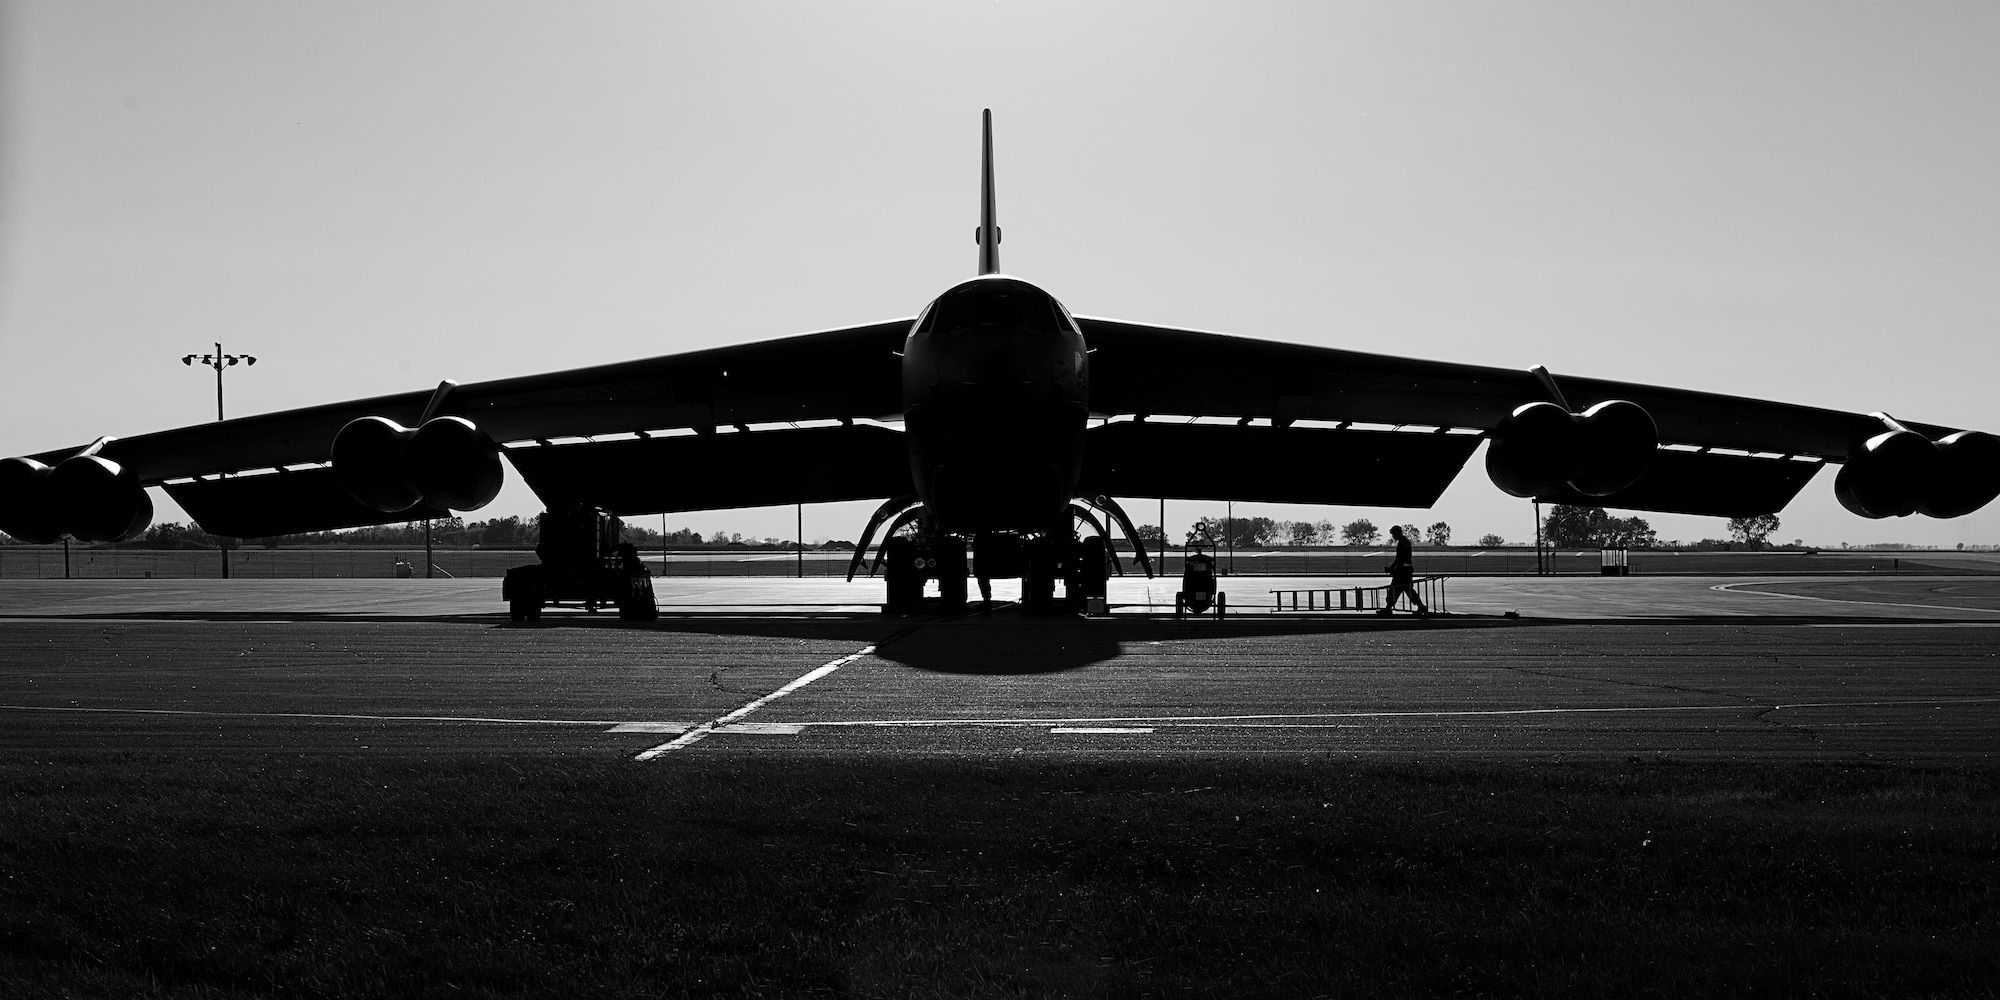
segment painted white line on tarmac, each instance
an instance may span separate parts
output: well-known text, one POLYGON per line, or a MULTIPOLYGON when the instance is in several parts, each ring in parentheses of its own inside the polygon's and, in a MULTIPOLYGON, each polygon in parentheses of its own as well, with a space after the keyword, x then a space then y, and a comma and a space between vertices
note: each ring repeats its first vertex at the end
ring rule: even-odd
POLYGON ((1813 623, 1807 627, 1830 629, 1863 628, 1894 629, 1927 628, 2000 628, 2000 622, 1924 622, 1920 623, 1900 622, 1856 622, 1852 623, 1813 623))
POLYGON ((1152 734, 1155 730, 1150 727, 1055 727, 1050 730, 1050 734, 1103 735, 1152 734))
POLYGON ((1732 593, 1738 596, 1747 596, 1751 595, 1821 602, 1886 607, 1907 608, 1937 611, 1953 611, 1992 614, 2000 614, 2000 609, 1972 608, 1953 606, 1828 598, 1761 590, 1735 590, 1740 587, 1772 586, 1770 581, 1713 585, 1711 591, 1732 593))
POLYGON ((1887 700, 1870 701, 1781 704, 1773 706, 1774 710, 1825 708, 1884 707, 1971 705, 2000 703, 2000 697, 1980 697, 1976 698, 1887 700))
POLYGON ((849 663, 874 653, 876 648, 871 644, 856 652, 824 664, 807 673, 769 694, 754 700, 731 712, 694 728, 672 741, 649 749, 635 756, 635 761, 649 761, 670 752, 693 745, 722 727, 736 723, 766 705, 790 694, 836 671, 849 663))

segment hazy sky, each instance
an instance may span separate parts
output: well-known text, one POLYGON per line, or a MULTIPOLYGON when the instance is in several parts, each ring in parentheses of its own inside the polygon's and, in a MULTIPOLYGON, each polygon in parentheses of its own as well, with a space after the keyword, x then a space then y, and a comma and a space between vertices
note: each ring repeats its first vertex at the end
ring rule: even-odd
MULTIPOLYGON (((697 349, 911 314, 974 269, 979 109, 994 109, 1005 270, 1045 286, 1077 312, 1289 341, 1681 386, 2000 431, 1992 378, 2000 352, 2000 4, 1974 3, 1035 3, 481 3, 9 3, 0 40, 0 456, 210 420, 214 374, 178 361, 217 342, 261 360, 226 376, 231 415, 697 349)), ((2000 508, 1952 521, 1858 519, 1833 502, 1828 469, 1783 514, 1783 540, 2000 544, 2000 508)), ((1433 512, 1253 506, 1238 513, 1452 523, 1459 537, 1532 535, 1530 507, 1489 485, 1477 456, 1433 512)), ((670 516, 673 525, 790 536, 788 509, 670 516)), ((809 509, 807 537, 855 537, 866 504, 809 509)), ((1647 515, 1666 539, 1724 535, 1721 519, 1647 515)), ((516 482, 482 516, 539 509, 516 482)), ((1175 504, 1173 529, 1221 505, 1175 504)))

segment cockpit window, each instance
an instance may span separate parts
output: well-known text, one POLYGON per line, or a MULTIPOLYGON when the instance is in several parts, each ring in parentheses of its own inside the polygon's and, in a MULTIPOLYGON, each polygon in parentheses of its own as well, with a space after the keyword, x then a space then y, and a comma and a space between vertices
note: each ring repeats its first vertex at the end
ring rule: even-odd
POLYGON ((1060 301, 1051 298, 1050 302, 1057 315, 1059 327, 1066 332, 1073 329, 1075 325, 1071 313, 1060 301))
POLYGON ((1049 297, 1032 290, 980 290, 948 296, 936 302, 930 320, 932 328, 948 330, 967 328, 983 324, 996 324, 1035 329, 1048 329, 1053 322, 1059 328, 1064 326, 1049 297))

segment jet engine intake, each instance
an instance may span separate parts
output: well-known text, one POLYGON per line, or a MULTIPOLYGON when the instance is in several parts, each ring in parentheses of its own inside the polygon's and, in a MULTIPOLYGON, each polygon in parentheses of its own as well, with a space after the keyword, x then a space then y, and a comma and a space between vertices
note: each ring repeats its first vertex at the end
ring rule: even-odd
POLYGON ((1942 461, 1938 446, 1920 434, 1909 430, 1891 430, 1871 437, 1848 460, 1836 477, 1835 496, 1846 509, 1858 515, 1875 519, 1906 516, 1917 511, 1936 482, 1942 461))
POLYGON ((476 510, 495 498, 504 479, 497 445, 470 421, 453 415, 433 418, 414 431, 384 417, 368 416, 351 421, 338 432, 332 445, 332 465, 337 479, 355 500, 378 511, 393 512, 409 509, 423 499, 434 506, 457 510, 476 510))
POLYGON ((109 542, 129 537, 143 531, 150 523, 153 509, 149 496, 133 474, 114 461, 95 455, 78 455, 65 460, 51 470, 47 479, 48 488, 64 530, 81 542, 109 542))
POLYGON ((1486 459, 1489 478, 1506 493, 1523 498, 1548 495, 1566 484, 1585 495, 1604 496, 1631 486, 1649 467, 1659 442, 1655 424, 1645 409, 1629 401, 1611 400, 1597 403, 1581 414, 1572 414, 1555 403, 1536 401, 1517 407, 1491 432, 1486 459))
POLYGON ((440 416, 423 423, 407 446, 405 460, 416 488, 432 505, 453 510, 476 510, 491 502, 505 482, 498 447, 487 434, 463 417, 440 416))
POLYGON ((1486 458, 1487 471, 1494 484, 1512 496, 1527 498, 1552 492, 1577 472, 1581 429, 1576 418, 1562 407, 1548 402, 1531 402, 1515 408, 1491 433, 1486 458))
POLYGON ((1926 515, 1942 518, 1957 517, 1980 509, 2000 495, 2000 437, 1977 431, 1960 431, 1947 436, 1936 442, 1941 464, 1932 489, 1918 509, 1926 515))
POLYGON ((1649 468, 1659 444, 1657 427, 1647 411, 1635 403, 1621 400, 1608 400, 1593 405, 1578 417, 1581 433, 1580 447, 1582 456, 1579 470, 1567 482, 1579 492, 1591 496, 1605 496, 1632 486, 1649 468))
POLYGON ((1959 431, 1934 443, 1915 431, 1900 428, 1873 436, 1847 460, 1835 480, 1835 497, 1851 512, 1869 518, 1898 517, 1920 512, 1935 517, 1957 517, 1979 509, 2000 495, 2000 438, 1983 432, 1959 431))
POLYGON ((33 544, 48 544, 57 541, 63 533, 61 521, 48 480, 52 469, 43 463, 28 458, 8 458, 0 461, 0 531, 18 540, 33 544))

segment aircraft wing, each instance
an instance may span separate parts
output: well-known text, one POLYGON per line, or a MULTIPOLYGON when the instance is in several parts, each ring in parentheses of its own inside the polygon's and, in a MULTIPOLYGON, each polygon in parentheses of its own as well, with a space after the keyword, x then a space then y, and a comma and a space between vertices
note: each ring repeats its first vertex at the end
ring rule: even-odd
MULTIPOLYGON (((1434 503, 1476 447, 1522 404, 1551 399, 1539 378, 1531 372, 1287 344, 1099 318, 1077 317, 1091 355, 1092 407, 1100 416, 1143 415, 1144 420, 1110 422, 1091 431, 1112 449, 1093 446, 1089 480, 1114 496, 1237 499, 1424 507, 1434 503), (1241 428, 1214 426, 1217 417, 1238 422, 1241 428), (1236 488, 1247 483, 1261 496, 1236 488)), ((1876 416, 1716 394, 1555 374, 1551 378, 1574 413, 1606 400, 1628 400, 1643 408, 1657 426, 1658 446, 1649 469, 1627 488, 1594 497, 1565 486, 1539 494, 1544 501, 1734 517, 1776 512, 1826 464, 1852 461, 1869 439, 1890 429, 1876 416)), ((1904 424, 1935 443, 1956 429, 1926 424, 1904 424)))
MULTIPOLYGON (((900 319, 744 345, 321 405, 107 440, 95 452, 129 471, 143 485, 163 485, 208 531, 250 537, 447 515, 440 507, 381 513, 349 498, 327 467, 334 437, 349 421, 376 415, 415 428, 427 415, 463 417, 489 436, 546 501, 617 501, 611 508, 630 513, 834 499, 893 495, 909 491, 899 433, 865 425, 745 432, 751 426, 901 417, 899 351, 912 319, 900 319), (739 454, 752 461, 811 453, 837 480, 815 479, 812 469, 745 482, 734 474, 739 454), (646 470, 639 488, 623 472, 646 470)), ((79 446, 28 457, 52 467, 83 449, 79 446)))

